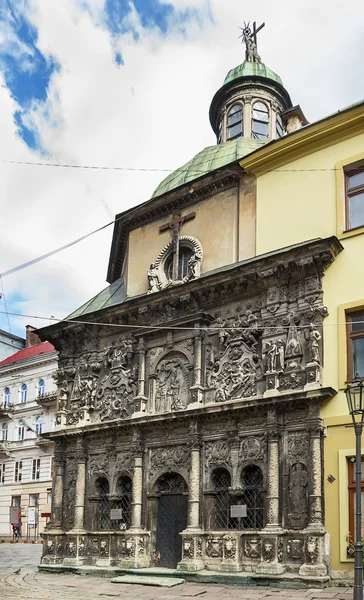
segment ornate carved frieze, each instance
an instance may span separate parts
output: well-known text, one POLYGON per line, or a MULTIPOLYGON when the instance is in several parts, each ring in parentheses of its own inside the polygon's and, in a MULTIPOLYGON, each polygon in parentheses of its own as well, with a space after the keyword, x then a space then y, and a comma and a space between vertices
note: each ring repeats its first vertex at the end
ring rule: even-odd
POLYGON ((288 559, 291 560, 301 560, 303 557, 305 544, 303 539, 288 538, 287 542, 286 551, 288 559))
POLYGON ((189 402, 190 392, 189 390, 191 383, 189 364, 188 358, 180 352, 175 351, 169 354, 159 362, 155 370, 154 408, 156 413, 174 412, 180 410, 186 409, 189 402))
POLYGON ((229 441, 225 439, 222 439, 211 442, 205 442, 204 446, 205 466, 206 470, 209 470, 211 466, 217 465, 221 464, 230 465, 231 461, 230 454, 230 446, 229 441))
POLYGON ((288 437, 288 456, 289 460, 293 462, 297 461, 301 461, 305 462, 308 458, 309 454, 309 439, 307 431, 301 431, 299 432, 289 432, 288 437))
POLYGON ((234 559, 236 558, 237 550, 237 541, 236 537, 225 535, 223 541, 223 548, 224 558, 227 559, 234 559))
POLYGON ((267 442, 265 436, 251 436, 243 439, 240 445, 239 457, 241 461, 259 460, 263 460, 266 455, 266 446, 267 442))
POLYGON ((244 555, 248 558, 256 559, 261 558, 262 546, 261 539, 258 537, 252 537, 250 538, 245 538, 243 547, 244 549, 244 555))
POLYGON ((276 549, 276 539, 274 538, 266 538, 263 540, 262 547, 262 554, 263 560, 267 562, 271 562, 274 561, 275 557, 276 549))
POLYGON ((190 457, 190 451, 189 447, 186 443, 185 445, 179 445, 167 447, 154 448, 150 448, 149 453, 149 471, 148 469, 149 478, 153 478, 157 474, 164 471, 170 471, 175 467, 186 469, 189 469, 190 457))
POLYGON ((206 555, 211 558, 222 558, 223 556, 223 540, 222 538, 214 537, 210 537, 207 539, 206 546, 206 555))

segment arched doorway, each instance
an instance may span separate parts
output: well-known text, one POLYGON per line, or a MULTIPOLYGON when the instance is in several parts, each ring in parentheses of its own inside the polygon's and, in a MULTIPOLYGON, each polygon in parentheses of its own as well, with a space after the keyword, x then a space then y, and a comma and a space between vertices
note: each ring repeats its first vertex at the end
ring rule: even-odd
POLYGON ((159 478, 156 485, 158 496, 158 514, 156 544, 157 566, 175 569, 182 556, 182 539, 179 533, 187 527, 188 505, 188 487, 183 477, 176 473, 168 473, 159 478))

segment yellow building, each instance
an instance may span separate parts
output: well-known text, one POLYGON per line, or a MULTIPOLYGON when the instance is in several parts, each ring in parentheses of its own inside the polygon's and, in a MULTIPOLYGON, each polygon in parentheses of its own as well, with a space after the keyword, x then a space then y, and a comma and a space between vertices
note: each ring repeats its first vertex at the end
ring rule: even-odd
POLYGON ((270 143, 242 160, 240 164, 246 172, 256 177, 257 192, 256 209, 257 214, 256 255, 311 239, 336 236, 344 248, 327 272, 324 281, 324 301, 329 313, 324 322, 324 347, 323 386, 337 389, 337 394, 322 406, 322 416, 326 427, 324 473, 325 507, 325 525, 331 536, 331 571, 352 570, 353 559, 347 551, 347 536, 349 529, 353 534, 355 484, 353 477, 355 438, 353 429, 346 426, 351 424, 344 392, 346 382, 358 374, 364 376, 364 269, 362 262, 364 240, 364 103, 359 103, 270 143))

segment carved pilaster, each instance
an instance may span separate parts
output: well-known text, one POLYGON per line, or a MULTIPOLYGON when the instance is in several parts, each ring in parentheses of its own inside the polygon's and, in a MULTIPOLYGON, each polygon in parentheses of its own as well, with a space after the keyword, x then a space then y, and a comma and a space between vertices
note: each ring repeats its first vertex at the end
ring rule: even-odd
POLYGON ((86 471, 86 452, 83 437, 79 436, 77 440, 75 452, 74 454, 77 461, 77 474, 75 495, 74 518, 74 525, 72 529, 72 533, 81 533, 85 532, 84 523, 85 501, 86 471))
POLYGON ((55 464, 55 471, 52 504, 52 518, 49 529, 53 531, 62 531, 62 514, 63 492, 63 486, 65 470, 65 447, 63 441, 59 440, 56 443, 54 458, 55 464))
POLYGON ((138 346, 139 362, 138 390, 138 394, 134 400, 134 416, 145 412, 147 404, 147 398, 145 395, 145 377, 146 355, 146 351, 144 342, 143 338, 140 338, 138 346))
POLYGON ((201 404, 203 399, 202 394, 202 336, 199 328, 196 324, 195 328, 194 349, 194 383, 191 389, 191 396, 192 402, 190 406, 194 404, 197 406, 201 404))

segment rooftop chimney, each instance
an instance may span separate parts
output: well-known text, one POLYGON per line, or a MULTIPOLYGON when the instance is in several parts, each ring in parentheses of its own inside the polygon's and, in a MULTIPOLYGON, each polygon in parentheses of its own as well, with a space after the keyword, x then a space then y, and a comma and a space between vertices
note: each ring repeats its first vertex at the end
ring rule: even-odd
POLYGON ((30 347, 41 343, 41 341, 38 335, 33 332, 37 329, 35 327, 28 325, 26 327, 26 347, 30 347))

